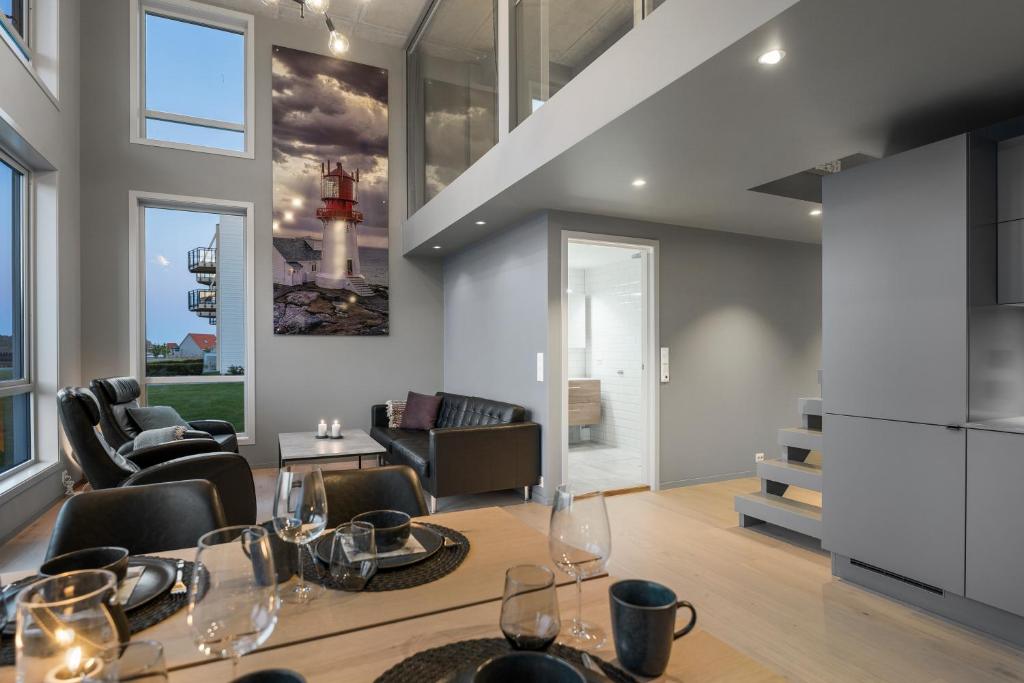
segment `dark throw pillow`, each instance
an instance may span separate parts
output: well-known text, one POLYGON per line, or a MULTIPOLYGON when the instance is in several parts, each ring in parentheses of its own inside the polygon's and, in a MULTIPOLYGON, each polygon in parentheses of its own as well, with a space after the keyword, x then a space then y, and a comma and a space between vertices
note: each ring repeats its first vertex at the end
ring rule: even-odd
POLYGON ((437 396, 424 395, 409 391, 400 426, 404 429, 429 430, 434 428, 442 398, 437 396))
POLYGON ((144 431, 179 426, 190 427, 189 423, 185 421, 175 409, 169 406, 153 406, 151 407, 128 407, 127 412, 140 431, 144 431))

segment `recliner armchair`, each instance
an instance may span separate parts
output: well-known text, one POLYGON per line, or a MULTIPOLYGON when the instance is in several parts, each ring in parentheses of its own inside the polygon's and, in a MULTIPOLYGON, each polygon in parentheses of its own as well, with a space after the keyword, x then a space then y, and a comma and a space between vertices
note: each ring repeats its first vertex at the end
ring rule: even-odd
MULTIPOLYGON (((132 377, 111 377, 91 380, 90 388, 99 406, 101 430, 108 444, 121 452, 122 447, 128 442, 133 440, 141 431, 131 418, 127 409, 140 407, 141 388, 138 381, 132 377)), ((237 435, 231 423, 223 420, 204 419, 189 421, 190 428, 209 434, 219 445, 221 451, 238 452, 237 435)))
POLYGON ((109 446, 95 429, 100 420, 100 409, 89 389, 68 387, 58 391, 57 398, 61 422, 79 464, 94 490, 136 485, 197 479, 207 480, 217 489, 229 524, 253 524, 256 518, 256 500, 252 473, 246 460, 240 455, 223 451, 218 443, 212 439, 200 438, 180 440, 138 450, 122 455, 109 446))

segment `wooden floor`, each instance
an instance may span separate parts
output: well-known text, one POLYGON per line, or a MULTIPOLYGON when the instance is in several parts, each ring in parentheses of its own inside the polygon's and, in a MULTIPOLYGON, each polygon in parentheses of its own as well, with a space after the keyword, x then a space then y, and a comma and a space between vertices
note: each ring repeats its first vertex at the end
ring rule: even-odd
MULTIPOLYGON (((888 681, 897 682, 1024 681, 1024 653, 1011 646, 831 577, 828 555, 808 539, 769 527, 739 528, 732 507, 732 496, 758 489, 757 479, 741 479, 653 493, 641 492, 607 498, 614 538, 610 572, 615 575, 644 577, 666 583, 697 606, 702 628, 790 679, 804 681, 888 681)), ((55 507, 0 549, 0 572, 34 568, 42 557, 56 511, 55 507)), ((516 502, 514 493, 441 501, 440 510, 500 504, 536 529, 547 531, 549 507, 516 502)), ((273 471, 262 470, 256 476, 262 519, 273 487, 273 471)))

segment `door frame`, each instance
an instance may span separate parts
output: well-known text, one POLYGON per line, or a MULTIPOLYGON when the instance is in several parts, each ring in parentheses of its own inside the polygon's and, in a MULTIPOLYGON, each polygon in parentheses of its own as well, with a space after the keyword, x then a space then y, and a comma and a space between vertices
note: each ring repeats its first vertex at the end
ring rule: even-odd
POLYGON ((560 371, 561 391, 557 392, 560 397, 561 432, 560 439, 561 461, 560 484, 568 483, 569 468, 568 425, 568 297, 568 249, 570 241, 609 246, 637 248, 642 255, 643 285, 647 294, 643 299, 644 328, 641 347, 643 351, 642 361, 643 367, 641 381, 643 440, 647 457, 642 460, 642 471, 652 492, 660 489, 660 374, 655 366, 660 364, 658 275, 659 269, 659 241, 628 236, 560 230, 560 298, 561 314, 560 371))

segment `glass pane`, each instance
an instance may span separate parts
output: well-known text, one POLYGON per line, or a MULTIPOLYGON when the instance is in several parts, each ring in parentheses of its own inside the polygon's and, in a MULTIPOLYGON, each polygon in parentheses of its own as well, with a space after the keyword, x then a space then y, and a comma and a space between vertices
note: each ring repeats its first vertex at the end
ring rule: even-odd
POLYGON ((31 421, 30 417, 31 403, 31 394, 20 394, 19 395, 0 398, 0 473, 5 472, 16 466, 28 461, 31 455, 31 421))
POLYGON ((583 3, 567 0, 519 0, 515 7, 516 65, 516 125, 524 120, 633 27, 634 0, 593 0, 583 3))
POLYGON ((21 221, 23 213, 21 205, 23 176, 9 165, 0 160, 0 381, 24 377, 23 328, 21 221))
POLYGON ((25 0, 0 0, 0 12, 19 35, 24 35, 25 0))
POLYGON ((173 407, 185 420, 218 419, 229 421, 238 433, 245 432, 244 413, 244 383, 240 382, 225 382, 186 384, 148 384, 147 389, 147 403, 152 406, 163 405, 173 407))
POLYGON ((146 14, 145 92, 147 109, 235 123, 243 123, 245 115, 245 39, 243 34, 159 16, 146 14))
POLYGON ((245 133, 152 119, 147 119, 145 136, 151 139, 237 151, 245 151, 245 133))
POLYGON ((412 88, 410 103, 410 142, 415 148, 411 156, 410 209, 414 211, 435 196, 492 147, 497 142, 497 78, 495 43, 496 19, 493 0, 442 0, 416 46, 409 54, 409 71, 412 88))

